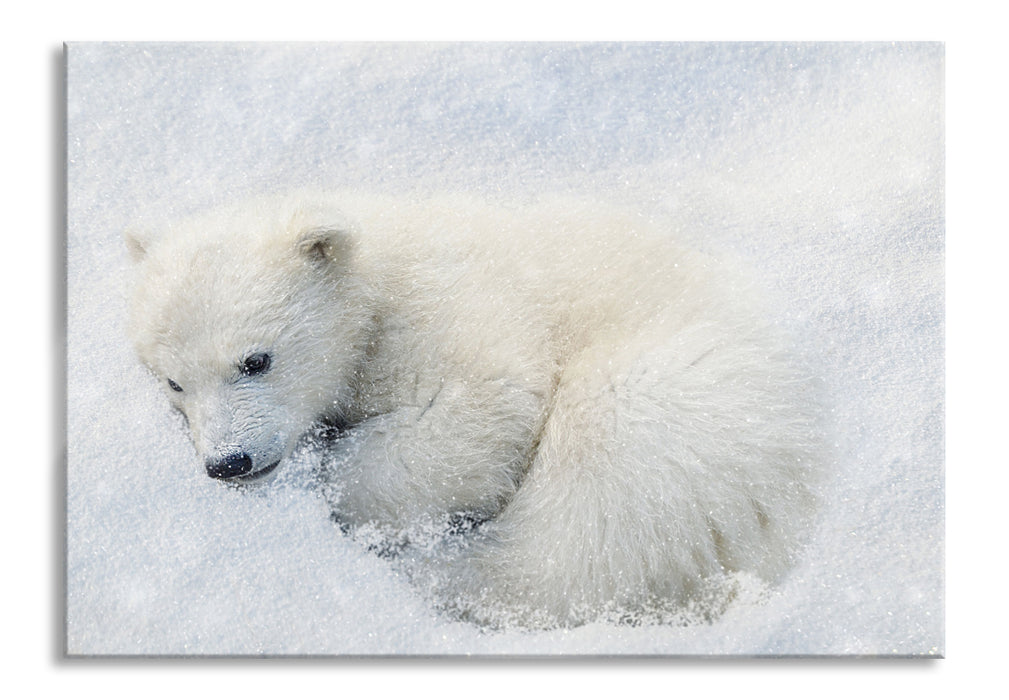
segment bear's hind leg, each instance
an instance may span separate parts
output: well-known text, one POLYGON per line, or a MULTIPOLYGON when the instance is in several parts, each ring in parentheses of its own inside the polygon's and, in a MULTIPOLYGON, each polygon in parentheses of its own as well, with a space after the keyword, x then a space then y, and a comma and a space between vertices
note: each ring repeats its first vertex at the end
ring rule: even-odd
POLYGON ((463 593, 475 618, 517 621, 535 626, 580 623, 606 612, 636 611, 656 603, 678 607, 697 597, 706 580, 731 571, 747 570, 769 579, 777 575, 788 560, 796 529, 810 506, 806 471, 813 461, 809 414, 797 398, 801 391, 785 366, 779 366, 760 344, 720 344, 706 331, 680 334, 678 344, 593 349, 570 363, 559 384, 532 465, 513 500, 470 547, 466 561, 469 590, 463 593))

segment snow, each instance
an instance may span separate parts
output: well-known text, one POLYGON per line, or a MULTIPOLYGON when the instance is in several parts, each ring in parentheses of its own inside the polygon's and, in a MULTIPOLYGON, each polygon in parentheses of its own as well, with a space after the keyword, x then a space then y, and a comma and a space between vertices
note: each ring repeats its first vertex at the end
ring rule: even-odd
POLYGON ((73 654, 321 654, 942 655, 944 651, 944 188, 944 49, 936 44, 71 44, 68 50, 67 418, 66 647, 73 654), (676 222, 675 236, 705 250, 744 258, 761 271, 778 296, 780 321, 796 328, 828 391, 837 453, 822 515, 800 564, 769 597, 746 595, 711 625, 630 627, 598 623, 567 630, 491 632, 438 616, 396 568, 342 535, 295 465, 288 477, 257 493, 234 491, 205 477, 160 391, 134 358, 123 328, 128 264, 121 233, 245 194, 298 186, 359 186, 391 192, 450 189, 517 199, 552 190, 626 205, 676 222))

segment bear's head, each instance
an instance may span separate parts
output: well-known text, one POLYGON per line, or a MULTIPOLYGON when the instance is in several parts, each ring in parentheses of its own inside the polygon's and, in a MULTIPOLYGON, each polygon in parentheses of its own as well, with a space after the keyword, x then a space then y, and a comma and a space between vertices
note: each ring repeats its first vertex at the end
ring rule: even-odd
POLYGON ((282 197, 219 211, 173 226, 156 237, 127 233, 127 246, 135 264, 136 281, 130 309, 130 331, 139 357, 159 380, 173 407, 185 415, 195 447, 210 477, 252 481, 273 471, 317 419, 340 419, 350 398, 355 370, 363 358, 373 319, 364 286, 354 273, 356 228, 343 214, 323 203, 282 197))

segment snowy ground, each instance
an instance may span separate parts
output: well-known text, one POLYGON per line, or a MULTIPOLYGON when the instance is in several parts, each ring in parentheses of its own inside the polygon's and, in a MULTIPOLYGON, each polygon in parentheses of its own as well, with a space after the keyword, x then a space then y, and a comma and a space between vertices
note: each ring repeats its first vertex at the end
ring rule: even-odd
POLYGON ((571 45, 73 45, 68 50, 67 648, 71 654, 942 654, 944 650, 944 61, 942 45, 571 45), (134 359, 123 326, 128 265, 121 241, 122 229, 242 195, 298 185, 363 186, 378 190, 453 189, 514 198, 554 190, 625 204, 680 223, 676 235, 699 248, 748 258, 781 297, 780 318, 798 328, 829 390, 839 463, 827 489, 828 503, 802 562, 768 600, 741 602, 711 625, 626 627, 598 624, 554 632, 490 632, 439 617, 394 568, 339 534, 318 497, 293 478, 252 495, 227 489, 204 476, 159 390, 134 359))

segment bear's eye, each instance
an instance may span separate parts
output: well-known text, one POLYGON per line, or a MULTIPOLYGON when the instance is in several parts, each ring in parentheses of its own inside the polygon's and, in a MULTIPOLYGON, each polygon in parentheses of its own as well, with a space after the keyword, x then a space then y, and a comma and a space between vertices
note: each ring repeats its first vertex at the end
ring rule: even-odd
POLYGON ((244 360, 242 367, 242 373, 247 376, 253 376, 265 373, 270 368, 271 362, 271 358, 269 354, 265 353, 255 353, 244 360))
POLYGON ((181 392, 183 391, 182 387, 173 380, 169 378, 167 380, 168 384, 173 391, 177 392, 181 392))

